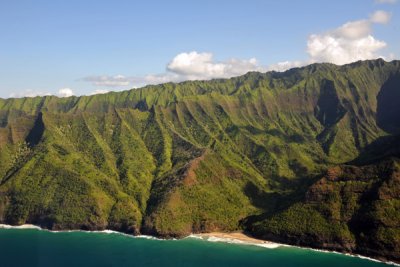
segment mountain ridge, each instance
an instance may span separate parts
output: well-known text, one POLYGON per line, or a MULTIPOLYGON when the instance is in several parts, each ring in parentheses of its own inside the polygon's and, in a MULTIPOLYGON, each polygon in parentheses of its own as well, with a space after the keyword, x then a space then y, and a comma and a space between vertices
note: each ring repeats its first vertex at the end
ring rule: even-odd
POLYGON ((257 236, 288 243, 356 253, 396 261, 400 260, 400 227, 398 217, 400 213, 398 135, 400 131, 399 109, 396 104, 400 99, 400 61, 387 62, 377 59, 340 66, 330 64, 315 64, 282 72, 250 73, 235 78, 164 84, 100 95, 63 98, 52 96, 0 100, 0 223, 16 224, 31 223, 50 229, 75 229, 98 230, 106 228, 136 234, 143 233, 166 237, 180 237, 195 232, 245 230, 257 236), (370 223, 360 231, 356 228, 365 218, 370 223), (292 225, 305 225, 305 228, 294 229, 292 225))

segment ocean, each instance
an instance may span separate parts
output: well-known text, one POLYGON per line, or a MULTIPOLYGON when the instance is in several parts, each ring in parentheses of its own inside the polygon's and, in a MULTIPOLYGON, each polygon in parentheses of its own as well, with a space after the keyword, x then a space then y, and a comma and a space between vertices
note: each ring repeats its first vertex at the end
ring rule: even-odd
POLYGON ((386 264, 366 259, 334 253, 320 252, 314 250, 282 246, 274 248, 266 248, 253 245, 237 244, 231 244, 223 242, 214 242, 192 237, 179 240, 162 240, 146 237, 133 237, 117 233, 81 232, 52 232, 35 229, 0 229, 0 267, 24 266, 59 267, 66 266, 70 267, 79 266, 91 267, 132 266, 138 267, 143 266, 217 266, 221 267, 226 266, 232 267, 239 266, 285 267, 321 266, 325 267, 336 266, 367 267, 390 266, 386 264))

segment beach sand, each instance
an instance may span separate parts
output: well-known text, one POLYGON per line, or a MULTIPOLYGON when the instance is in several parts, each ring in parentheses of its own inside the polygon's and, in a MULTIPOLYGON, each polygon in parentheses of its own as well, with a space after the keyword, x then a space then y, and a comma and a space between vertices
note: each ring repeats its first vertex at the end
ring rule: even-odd
MULTIPOLYGON (((193 234, 187 237, 197 238, 205 240, 211 242, 219 242, 237 244, 249 245, 253 245, 272 249, 280 247, 291 247, 291 245, 276 243, 269 241, 259 239, 249 236, 242 232, 233 232, 229 233, 215 232, 211 232, 209 233, 193 234)), ((53 233, 62 232, 79 232, 96 233, 115 234, 119 234, 130 237, 137 238, 141 238, 163 240, 167 239, 159 239, 155 237, 151 236, 142 235, 138 236, 132 236, 132 235, 110 230, 98 231, 67 230, 62 231, 48 231, 53 233)), ((400 266, 400 264, 388 261, 383 261, 368 257, 355 254, 343 253, 332 251, 302 247, 295 247, 303 249, 307 249, 327 253, 333 253, 342 254, 353 257, 357 257, 368 260, 376 262, 381 262, 392 265, 396 266, 400 266)), ((32 229, 43 230, 39 226, 28 224, 17 226, 13 226, 4 224, 0 224, 0 229, 32 229)))
POLYGON ((254 245, 271 248, 275 248, 283 245, 281 244, 280 244, 251 237, 242 232, 233 232, 229 233, 215 232, 212 232, 208 233, 194 234, 191 236, 201 238, 209 241, 220 242, 234 243, 241 244, 247 244, 254 245))

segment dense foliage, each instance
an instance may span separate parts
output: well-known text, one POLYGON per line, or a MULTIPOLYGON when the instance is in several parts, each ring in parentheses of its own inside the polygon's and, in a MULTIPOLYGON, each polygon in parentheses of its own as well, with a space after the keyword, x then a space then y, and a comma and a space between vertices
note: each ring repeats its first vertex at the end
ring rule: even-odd
POLYGON ((262 237, 290 243, 354 252, 400 260, 400 189, 399 158, 400 109, 400 61, 386 62, 380 59, 339 66, 328 64, 314 64, 284 72, 250 73, 236 78, 207 81, 190 81, 177 84, 170 83, 122 92, 91 96, 60 98, 52 96, 15 99, 0 99, 0 222, 13 224, 34 223, 50 229, 114 229, 135 234, 146 233, 169 237, 186 235, 192 232, 245 230, 262 237))

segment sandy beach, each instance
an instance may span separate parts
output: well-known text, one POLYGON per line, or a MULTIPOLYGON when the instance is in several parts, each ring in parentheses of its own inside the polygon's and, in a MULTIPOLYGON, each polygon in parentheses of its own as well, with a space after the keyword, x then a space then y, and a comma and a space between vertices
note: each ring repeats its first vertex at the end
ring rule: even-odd
MULTIPOLYGON (((276 243, 269 241, 259 239, 249 236, 242 232, 233 232, 229 233, 217 232, 209 232, 211 233, 192 234, 187 237, 190 238, 196 238, 205 240, 211 242, 218 242, 235 244, 250 245, 258 246, 267 248, 272 249, 280 247, 292 247, 291 245, 276 243)), ((111 230, 95 231, 71 230, 52 231, 43 229, 38 226, 30 224, 15 226, 4 224, 0 224, 0 229, 34 229, 47 231, 51 233, 66 232, 75 232, 94 233, 113 234, 117 234, 122 235, 133 238, 140 238, 160 240, 169 240, 167 239, 160 239, 156 237, 152 236, 143 235, 135 236, 111 230)), ((327 253, 334 253, 346 255, 348 256, 361 258, 376 262, 382 262, 387 264, 396 266, 400 266, 399 264, 393 262, 387 261, 383 261, 368 257, 356 254, 344 253, 338 252, 304 247, 300 247, 294 246, 294 247, 302 249, 307 249, 327 253)))
POLYGON ((194 234, 191 236, 209 240, 207 241, 222 242, 244 244, 255 245, 270 248, 276 248, 282 246, 282 244, 280 244, 272 242, 254 238, 247 235, 242 232, 233 232, 229 233, 215 232, 212 232, 208 233, 194 234))
POLYGON ((249 245, 253 245, 272 249, 284 246, 285 247, 295 247, 301 249, 306 249, 320 252, 325 253, 334 253, 346 255, 352 257, 356 257, 376 262, 381 262, 385 263, 389 265, 400 266, 400 264, 389 261, 384 261, 361 255, 349 253, 344 253, 333 251, 318 249, 311 248, 305 247, 293 246, 285 244, 276 243, 269 241, 259 239, 249 236, 242 232, 233 232, 229 233, 215 232, 211 232, 209 233, 193 234, 189 237, 200 238, 212 242, 221 242, 237 244, 249 245))

